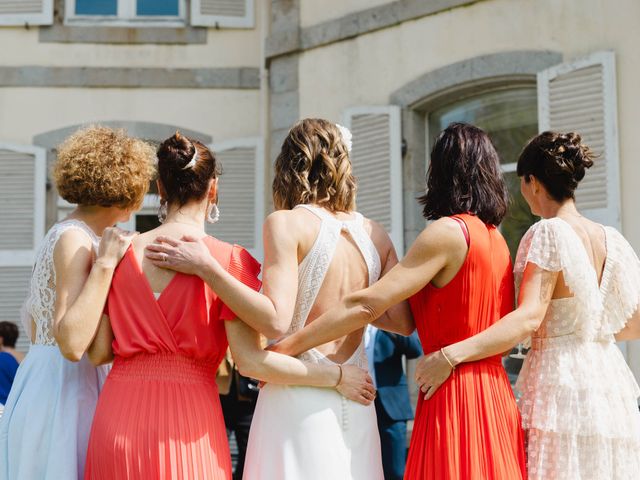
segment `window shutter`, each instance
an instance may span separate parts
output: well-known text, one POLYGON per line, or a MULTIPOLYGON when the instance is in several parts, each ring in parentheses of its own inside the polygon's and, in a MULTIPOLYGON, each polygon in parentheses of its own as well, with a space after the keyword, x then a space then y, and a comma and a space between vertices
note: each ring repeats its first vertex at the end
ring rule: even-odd
POLYGON ((357 209, 365 216, 381 224, 388 232, 400 257, 404 251, 402 173, 402 165, 400 108, 396 106, 366 106, 350 108, 344 112, 344 122, 353 134, 353 144, 350 156, 358 186, 357 209))
POLYGON ((53 0, 0 0, 0 26, 19 25, 51 25, 53 22, 53 0))
POLYGON ((46 186, 46 153, 44 149, 36 147, 11 145, 0 143, 0 197, 3 207, 0 211, 0 224, 5 227, 0 232, 0 320, 12 321, 19 325, 20 333, 17 348, 23 351, 27 350, 30 341, 21 324, 20 309, 28 293, 29 284, 36 251, 44 234, 46 186))
POLYGON ((248 249, 257 260, 262 261, 262 226, 264 218, 264 157, 262 153, 262 142, 257 138, 230 141, 211 147, 222 167, 222 175, 219 181, 218 188, 220 219, 216 224, 207 224, 207 233, 223 241, 233 244, 238 244, 248 249))
POLYGON ((580 134, 587 145, 599 155, 576 190, 576 203, 581 212, 592 220, 619 228, 621 223, 620 200, 619 159, 617 128, 617 106, 615 61, 614 52, 598 52, 575 61, 555 66, 538 73, 539 131, 551 130, 563 132, 574 131, 580 134))
POLYGON ((230 28, 253 28, 255 23, 254 0, 192 0, 191 5, 191 23, 195 26, 225 27, 230 28))

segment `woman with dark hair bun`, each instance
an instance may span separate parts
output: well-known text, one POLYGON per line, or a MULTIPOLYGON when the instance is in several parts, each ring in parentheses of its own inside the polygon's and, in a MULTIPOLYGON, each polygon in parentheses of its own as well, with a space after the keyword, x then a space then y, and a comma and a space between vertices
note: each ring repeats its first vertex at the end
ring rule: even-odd
MULTIPOLYGON (((507 204, 507 189, 502 177, 497 153, 486 133, 471 125, 454 123, 438 135, 431 153, 431 161, 427 178, 428 192, 419 200, 423 203, 425 217, 434 221, 419 235, 404 259, 372 286, 346 296, 304 329, 276 345, 276 351, 295 355, 357 329, 375 320, 392 306, 408 298, 424 351, 448 361, 441 347, 469 337, 488 328, 501 317, 513 309, 514 293, 510 256, 506 242, 496 227, 505 215, 507 204)), ((526 478, 524 442, 519 415, 506 373, 501 363, 500 351, 488 358, 461 365, 436 393, 434 389, 427 391, 427 399, 419 399, 404 479, 415 480, 467 479, 514 480, 526 478)))
POLYGON ((454 369, 508 350, 531 336, 531 346, 516 385, 521 394, 519 403, 528 442, 528 474, 530 479, 543 480, 579 479, 583 480, 620 479, 636 479, 640 471, 640 416, 637 403, 640 389, 615 342, 640 338, 640 261, 630 245, 616 229, 592 222, 581 215, 575 204, 575 191, 586 172, 594 163, 594 155, 576 133, 543 132, 529 142, 520 155, 517 167, 522 192, 533 213, 544 218, 529 229, 521 241, 515 266, 516 281, 519 287, 519 307, 488 329, 469 339, 446 346, 443 351, 451 365, 438 355, 427 358, 419 373, 421 385, 438 388, 454 369))
POLYGON ((273 333, 272 317, 246 314, 242 306, 225 302, 196 273, 194 268, 178 273, 168 269, 174 266, 173 259, 163 252, 154 263, 143 252, 157 237, 184 239, 203 248, 207 257, 216 259, 218 268, 258 298, 260 265, 243 247, 225 243, 205 234, 205 221, 215 223, 219 217, 217 191, 220 166, 212 152, 202 143, 176 133, 158 148, 158 190, 162 199, 159 215, 162 225, 135 238, 115 272, 104 316, 96 337, 89 350, 89 357, 95 365, 113 361, 113 367, 98 401, 87 454, 86 479, 116 479, 231 480, 231 463, 225 427, 215 380, 217 368, 229 347, 241 373, 275 384, 311 385, 331 392, 335 387, 350 398, 359 399, 374 393, 367 372, 355 366, 313 364, 262 349, 258 332, 273 333))

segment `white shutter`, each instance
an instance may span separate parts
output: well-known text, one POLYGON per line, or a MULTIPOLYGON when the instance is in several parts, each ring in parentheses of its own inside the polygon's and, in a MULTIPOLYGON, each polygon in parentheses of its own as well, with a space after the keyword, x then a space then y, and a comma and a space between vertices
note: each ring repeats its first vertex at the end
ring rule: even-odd
POLYGON ((353 134, 353 147, 350 155, 358 185, 357 208, 363 215, 381 224, 389 234, 399 255, 403 256, 404 246, 403 217, 402 166, 400 108, 396 106, 375 106, 371 107, 356 107, 345 110, 344 121, 353 134))
POLYGON ((53 0, 0 0, 0 25, 51 25, 53 22, 53 0))
POLYGON ((214 236, 220 240, 233 244, 238 244, 248 249, 258 260, 262 261, 262 226, 264 218, 264 157, 262 153, 262 142, 257 138, 235 140, 211 146, 214 153, 222 168, 222 175, 219 180, 218 187, 220 218, 216 224, 207 224, 207 233, 214 236))
POLYGON ((0 320, 12 321, 19 325, 20 333, 18 348, 24 351, 28 348, 29 340, 20 321, 20 309, 27 295, 35 253, 44 234, 46 186, 46 151, 37 147, 12 145, 0 143, 0 201, 2 205, 0 212, 0 223, 3 227, 0 231, 0 320))
POLYGON ((617 106, 615 61, 614 52, 599 52, 572 62, 558 65, 538 73, 538 92, 539 126, 540 131, 552 130, 562 132, 574 131, 580 134, 587 145, 599 155, 576 191, 576 203, 581 212, 595 221, 620 228, 620 190, 617 121, 617 106))
POLYGON ((195 26, 228 27, 226 28, 253 28, 255 23, 255 15, 254 0, 192 0, 191 5, 191 24, 195 26))

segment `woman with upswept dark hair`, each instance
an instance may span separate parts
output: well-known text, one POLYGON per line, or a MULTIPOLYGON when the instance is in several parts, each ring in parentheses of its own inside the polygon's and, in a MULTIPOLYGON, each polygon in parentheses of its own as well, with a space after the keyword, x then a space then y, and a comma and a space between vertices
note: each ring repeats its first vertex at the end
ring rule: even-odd
MULTIPOLYGON (((446 360, 442 347, 469 337, 486 329, 513 309, 514 299, 513 277, 508 247, 496 226, 502 221, 507 209, 507 189, 500 171, 498 155, 486 133, 470 124, 454 123, 438 135, 431 153, 431 161, 427 178, 428 192, 420 198, 426 219, 433 220, 418 237, 404 258, 374 285, 346 296, 310 325, 276 345, 277 352, 295 355, 357 329, 375 320, 392 306, 408 298, 425 354, 433 354, 446 360)), ((404 479, 427 480, 480 478, 494 480, 526 478, 524 444, 520 418, 507 376, 498 353, 476 362, 462 364, 435 392, 428 390, 426 397, 419 400, 404 479)))

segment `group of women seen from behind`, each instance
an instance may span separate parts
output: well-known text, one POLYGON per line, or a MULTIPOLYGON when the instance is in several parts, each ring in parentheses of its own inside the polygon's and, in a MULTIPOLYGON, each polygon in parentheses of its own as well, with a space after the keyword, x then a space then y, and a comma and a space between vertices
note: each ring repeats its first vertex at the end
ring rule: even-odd
POLYGON ((431 153, 426 194, 420 199, 430 223, 399 262, 389 236, 380 225, 355 211, 357 189, 344 130, 325 119, 304 119, 291 128, 275 164, 273 194, 276 210, 264 221, 264 270, 245 248, 206 236, 204 223, 217 221, 220 165, 212 151, 198 141, 176 133, 154 152, 146 143, 105 127, 90 127, 75 133, 60 147, 54 175, 59 194, 78 207, 48 232, 37 257, 26 307, 33 345, 20 367, 0 424, 0 480, 18 478, 92 479, 131 478, 231 479, 229 448, 215 383, 215 372, 229 346, 242 374, 264 381, 253 420, 244 470, 246 479, 383 479, 374 405, 375 391, 368 373, 362 333, 367 324, 406 335, 417 328, 425 354, 418 362, 416 377, 422 388, 405 472, 406 479, 477 478, 495 479, 634 478, 640 468, 640 414, 636 405, 640 390, 614 341, 640 338, 640 261, 626 240, 613 228, 600 226, 581 216, 575 205, 575 191, 594 158, 577 134, 542 133, 526 145, 517 163, 522 192, 533 213, 542 217, 523 237, 513 269, 505 240, 497 228, 508 210, 508 194, 494 146, 485 132, 468 124, 452 124, 437 136, 431 153), (156 157, 163 224, 139 236, 110 226, 127 219, 140 205, 151 178, 156 157), (531 336, 531 347, 517 385, 521 393, 519 410, 500 359, 502 354, 531 336), (264 350, 259 335, 280 340, 264 350))

